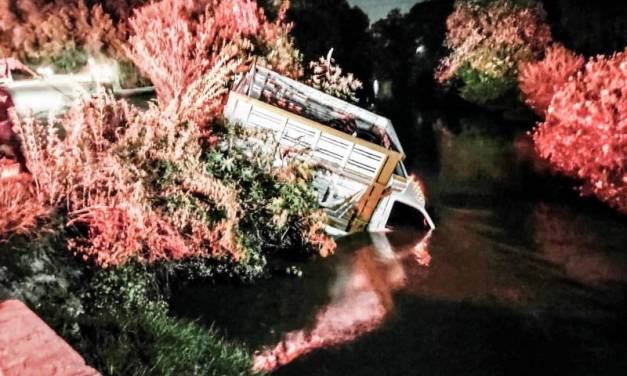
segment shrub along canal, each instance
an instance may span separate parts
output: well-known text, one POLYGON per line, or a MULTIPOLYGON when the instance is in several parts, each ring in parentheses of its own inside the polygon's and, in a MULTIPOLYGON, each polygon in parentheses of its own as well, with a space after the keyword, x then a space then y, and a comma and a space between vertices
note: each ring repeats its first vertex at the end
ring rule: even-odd
POLYGON ((247 286, 193 284, 179 287, 173 294, 173 310, 180 315, 216 325, 229 339, 240 340, 257 353, 256 363, 281 375, 531 374, 535 373, 618 374, 627 367, 627 325, 625 319, 627 283, 627 227, 624 218, 597 203, 579 198, 570 189, 546 191, 515 157, 513 142, 478 131, 470 125, 459 132, 442 132, 435 127, 439 157, 429 165, 414 163, 413 171, 425 179, 436 230, 429 234, 401 228, 386 235, 359 234, 340 239, 335 256, 302 265, 302 277, 278 276, 247 286), (425 265, 425 250, 431 255, 430 266, 425 265))

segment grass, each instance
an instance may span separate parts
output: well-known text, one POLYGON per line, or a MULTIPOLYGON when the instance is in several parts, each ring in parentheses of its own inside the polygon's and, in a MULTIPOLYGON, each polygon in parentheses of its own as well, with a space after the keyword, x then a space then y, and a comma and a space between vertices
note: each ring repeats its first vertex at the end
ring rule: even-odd
POLYGON ((224 341, 213 328, 208 329, 195 322, 181 320, 168 316, 164 309, 140 311, 124 318, 118 318, 111 329, 118 329, 117 334, 109 336, 101 346, 95 351, 101 365, 100 370, 106 375, 131 375, 136 376, 159 375, 169 376, 194 375, 253 375, 250 353, 243 346, 224 341))
POLYGON ((62 221, 52 221, 34 234, 13 236, 0 242, 0 300, 15 298, 22 300, 84 357, 87 363, 105 375, 141 376, 154 375, 186 376, 191 375, 253 375, 251 354, 246 346, 225 340, 213 329, 192 321, 179 319, 170 315, 159 277, 159 269, 138 264, 116 268, 100 269, 75 257, 65 246, 65 235, 62 221))

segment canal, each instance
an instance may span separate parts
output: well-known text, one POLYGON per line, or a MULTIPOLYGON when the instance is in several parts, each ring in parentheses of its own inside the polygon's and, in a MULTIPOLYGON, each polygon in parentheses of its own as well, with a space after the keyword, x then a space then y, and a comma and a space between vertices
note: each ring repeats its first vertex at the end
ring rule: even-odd
POLYGON ((242 341, 256 354, 256 365, 280 375, 430 375, 472 374, 482 375, 575 374, 623 374, 627 366, 627 221, 591 199, 580 199, 568 184, 546 176, 526 157, 524 138, 494 135, 475 125, 481 119, 458 123, 454 132, 440 119, 427 124, 435 151, 431 160, 412 150, 407 151, 409 169, 424 180, 436 228, 431 234, 401 227, 387 234, 358 234, 339 239, 335 256, 302 264, 302 277, 279 275, 249 286, 192 284, 180 288, 174 295, 173 308, 177 314, 217 326, 227 338, 242 341))

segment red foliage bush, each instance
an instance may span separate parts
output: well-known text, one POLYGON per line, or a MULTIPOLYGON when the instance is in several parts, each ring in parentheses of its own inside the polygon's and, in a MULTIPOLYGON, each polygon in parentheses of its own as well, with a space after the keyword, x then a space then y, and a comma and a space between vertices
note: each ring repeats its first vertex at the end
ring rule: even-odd
MULTIPOLYGON (((111 15, 99 3, 89 7, 87 0, 56 0, 52 1, 40 0, 0 0, 0 56, 17 56, 24 60, 40 59, 50 57, 59 57, 81 48, 90 54, 106 53, 109 57, 124 58, 122 46, 126 39, 126 31, 125 18, 119 23, 115 23, 111 15)), ((123 6, 130 7, 131 0, 127 1, 118 0, 113 4, 108 4, 110 8, 123 6)))
POLYGON ((189 102, 193 101, 198 105, 192 106, 196 110, 185 119, 194 121, 200 126, 204 126, 213 118, 221 113, 221 106, 226 91, 224 78, 229 79, 235 71, 239 63, 235 58, 239 50, 232 42, 236 35, 232 35, 230 40, 220 37, 228 28, 214 17, 213 8, 207 7, 204 12, 199 14, 195 9, 189 7, 187 2, 180 0, 164 0, 137 9, 133 17, 129 22, 134 34, 129 41, 128 55, 135 64, 152 82, 157 93, 159 103, 162 109, 171 105, 176 109, 192 109, 189 102))
MULTIPOLYGON (((174 260, 191 257, 229 259, 236 262, 260 257, 260 244, 246 243, 247 235, 240 226, 243 213, 239 186, 217 179, 204 156, 207 136, 206 127, 220 114, 228 83, 239 67, 250 62, 257 51, 264 53, 257 61, 281 72, 297 72, 301 60, 288 58, 299 56, 288 36, 290 26, 284 22, 284 9, 276 22, 269 22, 255 2, 248 0, 208 0, 197 2, 182 0, 164 0, 138 9, 129 24, 135 33, 126 49, 134 63, 154 82, 160 103, 142 111, 103 92, 72 106, 62 118, 49 120, 47 126, 32 118, 13 120, 21 140, 27 168, 33 175, 33 200, 45 206, 60 207, 68 212, 69 223, 84 227, 87 232, 72 239, 70 245, 73 250, 103 266, 121 265, 131 260, 147 261, 174 260), (271 66, 276 59, 281 65, 271 66)), ((330 253, 335 244, 321 233, 324 218, 308 207, 290 219, 290 224, 302 232, 302 239, 325 254, 330 253)), ((305 188, 297 194, 310 198, 305 188)))
POLYGON ((234 36, 239 34, 243 36, 254 36, 259 32, 262 22, 266 21, 262 9, 257 6, 256 2, 248 0, 222 0, 216 7, 214 17, 216 21, 220 36, 226 40, 232 40, 234 36))
POLYGON ((546 113, 546 120, 535 129, 534 138, 537 150, 542 157, 548 159, 556 171, 583 181, 582 193, 594 195, 623 213, 627 213, 627 50, 609 57, 600 56, 589 61, 583 70, 556 92, 546 113))
POLYGON ((282 2, 277 19, 273 22, 263 22, 260 31, 260 38, 264 49, 268 52, 257 60, 258 63, 284 75, 294 79, 298 79, 302 77, 304 73, 302 62, 303 57, 294 45, 294 41, 290 34, 294 24, 286 22, 286 15, 290 5, 290 0, 282 0, 282 2))
MULTIPOLYGON (((281 37, 286 36, 291 25, 285 24, 281 16, 274 24, 266 18, 262 9, 252 0, 210 0, 191 3, 184 0, 163 0, 137 9, 133 17, 129 22, 134 35, 130 37, 128 53, 132 60, 153 83, 158 95, 159 103, 163 106, 169 105, 172 100, 180 101, 185 94, 186 89, 215 66, 219 60, 232 58, 237 61, 240 68, 251 61, 256 45, 261 45, 261 50, 269 50, 268 56, 261 56, 259 61, 272 61, 272 52, 281 49, 281 37)), ((286 72, 294 69, 291 65, 271 67, 286 72)), ((237 66, 225 64, 234 74, 237 66)), ((295 51, 289 39, 288 44, 291 51, 295 51)), ((292 64, 300 65, 298 61, 292 64)))
POLYGON ((129 22, 134 35, 130 38, 129 56, 145 75, 150 78, 157 92, 159 103, 164 107, 181 94, 184 88, 188 86, 211 67, 217 55, 215 49, 218 30, 215 22, 212 18, 206 19, 204 23, 193 19, 184 1, 170 0, 164 0, 139 8, 129 22))
POLYGON ((541 61, 523 63, 519 68, 519 74, 518 78, 519 86, 527 104, 537 113, 542 116, 547 109, 554 95, 571 77, 583 67, 585 61, 583 57, 565 48, 564 46, 557 44, 547 49, 544 57, 541 61))
POLYGON ((162 109, 154 105, 145 111, 140 111, 128 104, 102 92, 92 99, 76 105, 62 118, 45 126, 32 119, 16 120, 16 128, 23 141, 23 148, 29 170, 35 183, 31 200, 44 206, 63 207, 68 211, 69 223, 87 226, 88 235, 71 240, 70 247, 77 252, 95 260, 101 266, 121 265, 132 259, 150 262, 166 259, 177 260, 188 257, 229 257, 237 261, 243 252, 238 240, 239 207, 234 189, 223 184, 204 171, 198 159, 201 153, 200 130, 189 122, 182 120, 172 106, 162 109), (185 204, 171 213, 155 202, 177 195, 190 195, 203 200, 203 213, 217 209, 225 212, 224 217, 203 221, 192 215, 185 204), (154 179, 164 178, 153 166, 162 162, 178 166, 181 175, 166 186, 152 183, 154 179))
POLYGON ((184 238, 170 223, 148 208, 132 203, 126 205, 89 207, 69 223, 82 223, 87 225, 89 233, 87 239, 71 240, 69 245, 71 249, 80 253, 87 258, 92 257, 97 264, 105 267, 115 265, 122 265, 131 260, 154 262, 160 260, 178 260, 188 257, 206 256, 207 252, 189 247, 184 238))
MULTIPOLYGON (((45 217, 50 213, 50 209, 43 205, 36 199, 35 188, 32 180, 28 174, 19 174, 8 178, 0 176, 0 241, 12 234, 21 234, 26 233, 35 227, 39 219, 45 217)), ((0 159, 0 173, 2 173, 6 160, 0 159)))

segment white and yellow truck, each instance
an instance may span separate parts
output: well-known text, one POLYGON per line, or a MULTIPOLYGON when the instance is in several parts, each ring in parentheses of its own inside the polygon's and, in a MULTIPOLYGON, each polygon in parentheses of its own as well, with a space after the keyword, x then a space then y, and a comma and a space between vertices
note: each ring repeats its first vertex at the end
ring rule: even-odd
POLYGON ((314 182, 320 204, 329 216, 328 232, 335 236, 364 230, 381 231, 388 229, 388 221, 394 211, 402 210, 405 216, 414 212, 415 223, 431 229, 435 226, 426 209, 426 201, 423 188, 416 178, 408 175, 403 163, 405 155, 397 135, 390 120, 262 67, 255 66, 237 81, 230 92, 225 110, 225 117, 231 122, 246 127, 269 130, 281 148, 301 148, 308 151, 302 155, 313 160, 317 167, 314 182))

